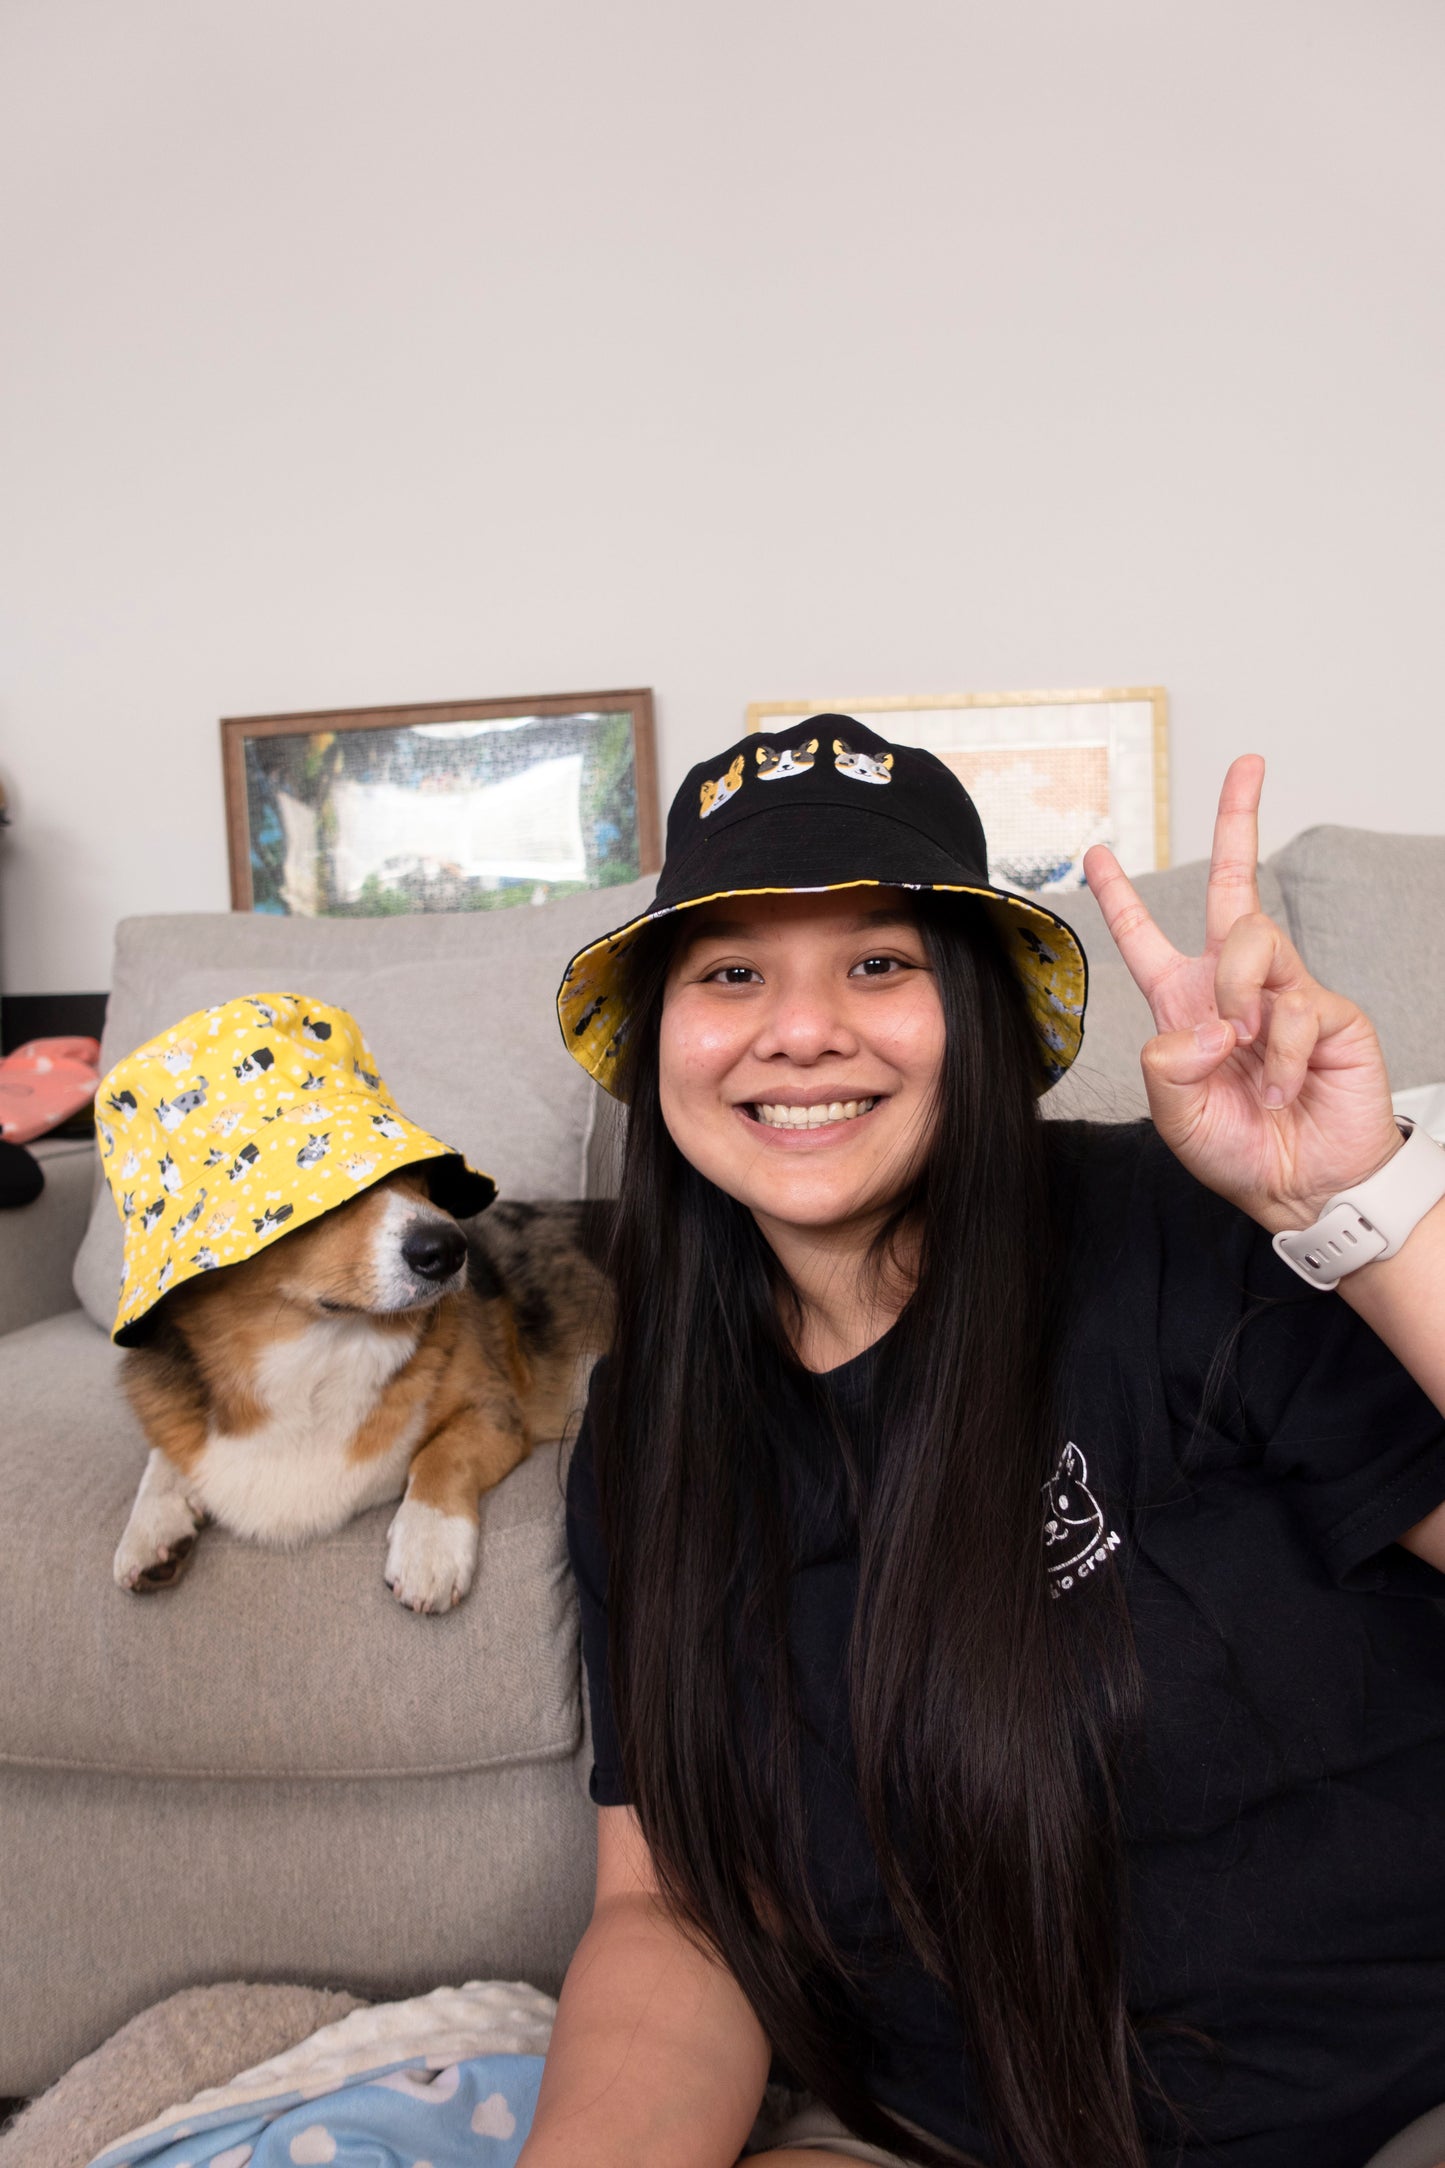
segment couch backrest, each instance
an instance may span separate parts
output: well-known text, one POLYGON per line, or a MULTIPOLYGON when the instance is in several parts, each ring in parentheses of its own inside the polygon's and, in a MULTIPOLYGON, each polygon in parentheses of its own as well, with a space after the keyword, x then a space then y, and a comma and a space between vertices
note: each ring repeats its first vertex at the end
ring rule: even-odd
POLYGON ((1445 1083, 1445 1008, 1440 995, 1442 961, 1445 957, 1445 835, 1384 833, 1322 824, 1302 831, 1269 859, 1283 892, 1292 937, 1312 974, 1326 986, 1358 1003, 1376 1027, 1394 1091, 1445 1083))
MULTIPOLYGON (((563 1048, 552 1003, 562 966, 589 939, 640 914, 653 893, 651 879, 531 908, 353 921, 235 914, 132 919, 120 925, 102 1055, 105 1067, 191 1010, 250 991, 310 992, 355 1010, 385 1079, 404 1111, 494 1174, 504 1195, 542 1197, 607 1194, 614 1185, 618 1112, 563 1048)), ((1445 1013, 1434 991, 1445 942, 1445 836, 1407 836, 1323 825, 1304 831, 1259 866, 1260 907, 1288 931, 1308 968, 1322 983, 1360 1003, 1379 1033, 1394 1090, 1445 1084, 1445 1013)), ((1041 1102, 1050 1117, 1122 1121, 1148 1115, 1139 1056, 1155 1025, 1089 890, 1080 889, 1041 898, 1077 930, 1091 969, 1083 1048, 1068 1074, 1041 1102)), ((1137 891, 1168 938, 1187 953, 1203 944, 1207 860, 1137 877, 1137 891)), ((102 1188, 76 1268, 75 1287, 89 1315, 109 1329, 120 1271, 120 1231, 108 1195, 102 1188)))

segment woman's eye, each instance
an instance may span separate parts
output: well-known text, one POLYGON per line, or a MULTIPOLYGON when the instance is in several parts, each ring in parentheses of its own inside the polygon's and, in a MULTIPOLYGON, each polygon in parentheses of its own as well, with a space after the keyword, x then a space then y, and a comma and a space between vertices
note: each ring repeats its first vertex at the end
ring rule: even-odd
POLYGON ((903 959, 885 956, 873 956, 861 960, 854 966, 852 975, 863 975, 873 977, 888 975, 911 968, 903 959))
POLYGON ((725 965, 708 974, 710 982, 726 985, 740 985, 745 984, 757 978, 758 974, 750 967, 739 965, 725 965))

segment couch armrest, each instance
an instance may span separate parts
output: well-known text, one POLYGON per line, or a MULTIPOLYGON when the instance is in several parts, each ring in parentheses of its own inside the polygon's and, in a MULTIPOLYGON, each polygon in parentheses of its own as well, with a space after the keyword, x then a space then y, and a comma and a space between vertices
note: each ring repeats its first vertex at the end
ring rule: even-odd
POLYGON ((31 1204, 0 1212, 0 1334, 78 1307, 71 1276, 75 1257, 88 1221, 93 1195, 95 1148, 89 1140, 39 1140, 31 1148, 45 1171, 45 1188, 31 1204))

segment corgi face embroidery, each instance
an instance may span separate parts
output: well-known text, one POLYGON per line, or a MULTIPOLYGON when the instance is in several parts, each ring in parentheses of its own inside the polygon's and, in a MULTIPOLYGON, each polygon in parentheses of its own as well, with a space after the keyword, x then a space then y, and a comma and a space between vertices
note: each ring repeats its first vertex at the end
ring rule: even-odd
POLYGON ((760 745, 755 752, 759 781, 770 781, 808 772, 813 767, 819 741, 815 738, 798 747, 781 749, 760 745))
POLYGON ((735 794, 740 787, 743 778, 744 762, 743 756, 739 753, 722 777, 715 779, 708 778, 702 785, 700 795, 700 818, 706 818, 735 794))
POLYGON ((837 771, 848 778, 869 784, 888 785, 892 779, 893 756, 891 752, 879 759, 864 752, 853 752, 842 740, 834 739, 833 746, 837 771))

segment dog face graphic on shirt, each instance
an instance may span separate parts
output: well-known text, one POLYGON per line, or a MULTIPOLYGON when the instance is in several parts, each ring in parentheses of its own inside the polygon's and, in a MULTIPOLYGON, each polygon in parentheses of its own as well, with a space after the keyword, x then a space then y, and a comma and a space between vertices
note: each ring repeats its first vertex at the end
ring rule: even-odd
POLYGON ((1052 1595, 1058 1596, 1096 1569, 1121 1543, 1116 1531, 1106 1530, 1104 1513, 1088 1482, 1088 1469, 1084 1454, 1072 1440, 1065 1445, 1054 1474, 1043 1488, 1043 1540, 1045 1564, 1050 1578, 1052 1595))

